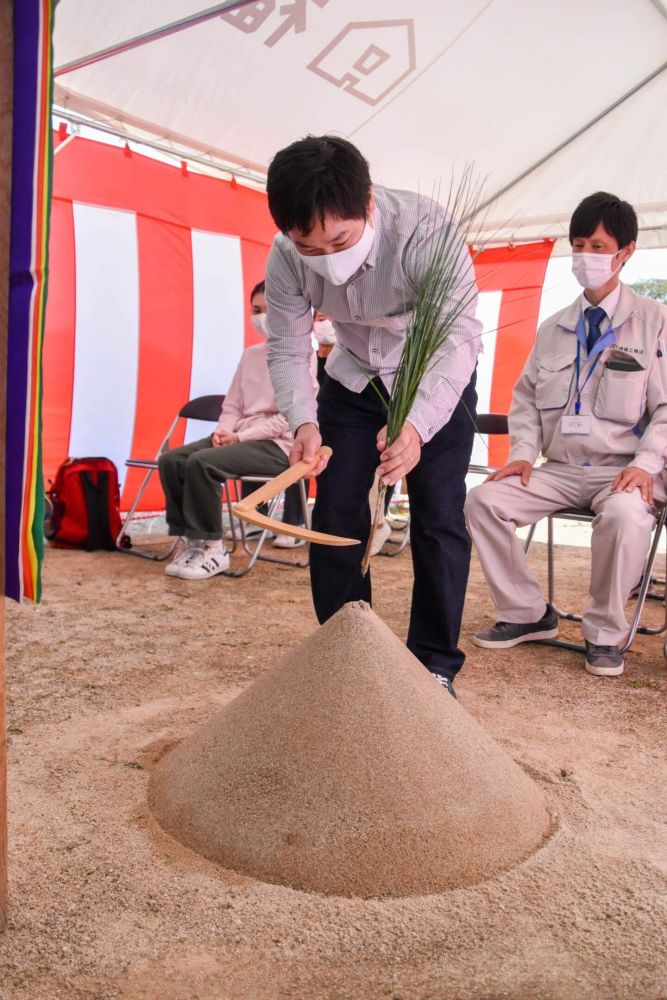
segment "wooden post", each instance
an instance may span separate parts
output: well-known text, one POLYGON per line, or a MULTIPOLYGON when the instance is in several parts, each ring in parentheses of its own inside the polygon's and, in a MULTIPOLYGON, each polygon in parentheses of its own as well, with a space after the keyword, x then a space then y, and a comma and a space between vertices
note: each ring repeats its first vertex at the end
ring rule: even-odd
POLYGON ((8 284, 9 276, 9 227, 11 183, 12 123, 13 89, 12 85, 13 37, 12 0, 0 0, 0 373, 0 481, 0 932, 6 928, 8 903, 7 888, 7 827, 6 766, 7 762, 5 644, 5 608, 4 589, 5 571, 4 556, 5 504, 6 376, 8 284))

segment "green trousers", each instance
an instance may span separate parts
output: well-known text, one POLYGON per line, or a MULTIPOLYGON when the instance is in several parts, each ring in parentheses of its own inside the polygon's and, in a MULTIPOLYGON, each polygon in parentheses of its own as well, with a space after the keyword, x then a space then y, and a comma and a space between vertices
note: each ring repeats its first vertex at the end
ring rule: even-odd
POLYGON ((170 534, 192 538, 217 539, 222 537, 221 483, 226 479, 246 475, 276 476, 288 467, 288 460, 284 451, 273 441, 263 440, 240 442, 236 444, 214 447, 210 436, 171 450, 161 455, 158 462, 160 478, 166 499, 166 518, 170 534))

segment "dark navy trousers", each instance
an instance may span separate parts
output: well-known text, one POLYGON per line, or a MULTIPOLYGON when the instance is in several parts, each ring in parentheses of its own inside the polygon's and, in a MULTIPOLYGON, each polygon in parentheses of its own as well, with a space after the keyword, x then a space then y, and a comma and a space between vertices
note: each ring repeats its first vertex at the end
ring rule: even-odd
MULTIPOLYGON (((448 422, 422 449, 420 462, 407 477, 411 517, 410 529, 414 579, 407 647, 431 671, 453 678, 464 663, 464 654, 458 647, 464 597, 468 580, 471 544, 464 522, 465 480, 473 443, 476 406, 475 374, 448 422)), ((313 522, 315 530, 362 539, 362 545, 351 547, 311 546, 310 565, 314 605, 319 622, 323 623, 347 602, 361 600, 371 603, 371 572, 363 578, 360 566, 371 523, 368 496, 379 460, 376 444, 377 432, 386 424, 386 410, 372 384, 358 395, 327 376, 318 394, 318 416, 323 443, 334 451, 326 470, 318 476, 313 522)), ((384 387, 378 378, 374 384, 387 397, 384 387)))

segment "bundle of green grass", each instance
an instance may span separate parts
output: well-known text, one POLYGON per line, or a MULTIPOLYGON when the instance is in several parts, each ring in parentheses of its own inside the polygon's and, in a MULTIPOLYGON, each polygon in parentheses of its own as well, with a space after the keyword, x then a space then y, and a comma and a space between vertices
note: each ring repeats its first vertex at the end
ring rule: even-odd
POLYGON ((541 789, 436 681, 366 604, 355 603, 344 608, 160 761, 151 776, 150 806, 163 828, 184 844, 217 864, 265 881, 328 894, 369 897, 431 893, 477 883, 523 861, 545 841, 551 824, 541 789))

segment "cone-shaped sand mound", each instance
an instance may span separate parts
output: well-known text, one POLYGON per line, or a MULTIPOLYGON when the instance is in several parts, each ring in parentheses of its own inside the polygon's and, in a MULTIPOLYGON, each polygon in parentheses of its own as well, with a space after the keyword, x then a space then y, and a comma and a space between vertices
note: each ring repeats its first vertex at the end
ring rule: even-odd
POLYGON ((335 616, 158 763, 151 782, 151 806, 162 827, 185 844, 213 861, 260 879, 333 894, 370 896, 432 892, 471 884, 518 863, 543 843, 550 824, 541 790, 502 749, 431 676, 366 604, 348 604, 335 616))

